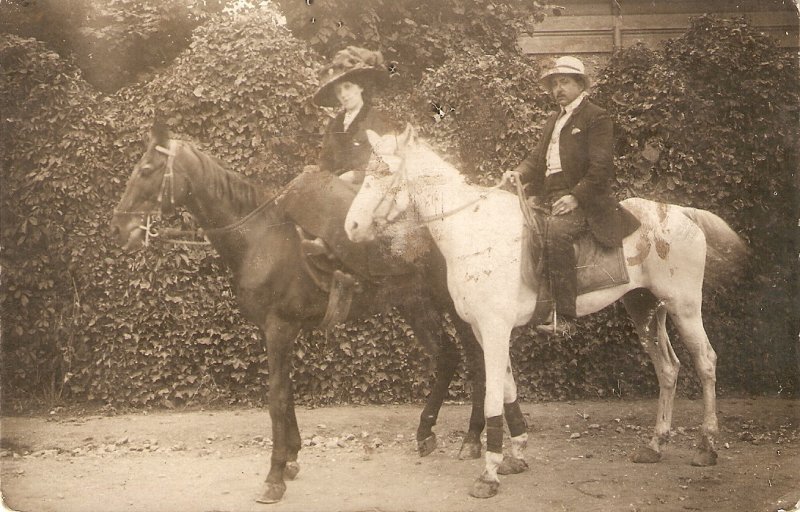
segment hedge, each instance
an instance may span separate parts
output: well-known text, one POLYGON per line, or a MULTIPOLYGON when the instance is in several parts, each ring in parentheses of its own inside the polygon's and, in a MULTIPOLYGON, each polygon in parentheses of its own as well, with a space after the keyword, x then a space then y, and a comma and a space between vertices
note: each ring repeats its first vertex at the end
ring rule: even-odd
MULTIPOLYGON (((135 255, 124 255, 104 231, 155 112, 166 114, 173 130, 244 174, 277 189, 317 156, 324 116, 308 103, 321 58, 274 20, 275 13, 265 8, 246 16, 215 15, 194 32, 192 46, 150 81, 106 96, 89 87, 72 61, 59 57, 34 40, 0 35, 3 171, 1 199, 4 278, 0 298, 3 315, 2 372, 4 401, 42 397, 141 406, 264 401, 268 361, 255 329, 241 320, 219 257, 205 248, 157 245, 135 255)), ((617 126, 618 193, 687 204, 717 211, 743 234, 755 250, 753 273, 739 288, 708 296, 705 325, 719 355, 718 378, 721 391, 796 392, 797 312, 792 220, 798 216, 793 174, 797 166, 797 125, 784 121, 798 116, 796 62, 740 20, 727 21, 704 17, 694 21, 688 33, 657 52, 638 47, 617 53, 599 78, 594 94, 614 115, 617 126)), ((493 55, 467 51, 428 71, 417 85, 380 100, 397 119, 411 120, 476 182, 491 183, 533 147, 550 104, 531 78, 539 69, 531 60, 502 50, 493 55)), ((297 401, 306 404, 407 402, 426 396, 431 376, 430 361, 413 341, 408 325, 393 311, 352 322, 329 333, 307 332, 297 341, 294 367, 297 401)), ((538 337, 529 327, 514 331, 513 349, 520 394, 528 400, 575 397, 648 396, 658 390, 653 373, 622 306, 615 305, 581 322, 581 334, 569 343, 538 337)), ((685 367, 679 385, 689 395, 698 392, 689 357, 673 333, 673 342, 685 367)), ((469 391, 462 366, 451 390, 453 398, 465 398, 469 391)), ((180 217, 173 222, 191 225, 191 219, 180 217)))

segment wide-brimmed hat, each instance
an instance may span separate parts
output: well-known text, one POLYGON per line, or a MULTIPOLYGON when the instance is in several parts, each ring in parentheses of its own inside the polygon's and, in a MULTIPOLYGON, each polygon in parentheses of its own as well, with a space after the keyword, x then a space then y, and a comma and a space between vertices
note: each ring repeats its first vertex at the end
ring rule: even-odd
POLYGON ((579 76, 583 82, 585 88, 589 88, 590 82, 589 77, 587 76, 583 62, 577 58, 569 56, 563 56, 551 62, 546 66, 539 79, 540 84, 545 88, 549 87, 549 79, 554 75, 563 74, 579 76))
POLYGON ((321 69, 319 76, 320 85, 312 100, 319 106, 332 107, 338 106, 338 101, 335 95, 334 87, 338 82, 347 81, 357 83, 363 87, 372 85, 378 87, 384 84, 389 75, 384 65, 383 55, 378 51, 373 51, 349 45, 346 49, 338 51, 330 64, 321 69))

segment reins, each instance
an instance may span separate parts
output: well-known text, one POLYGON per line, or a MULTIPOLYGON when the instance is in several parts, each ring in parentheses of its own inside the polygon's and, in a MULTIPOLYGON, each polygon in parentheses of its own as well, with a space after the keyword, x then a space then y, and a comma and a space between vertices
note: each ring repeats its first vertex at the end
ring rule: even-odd
MULTIPOLYGON (((435 221, 440 221, 457 214, 469 208, 487 198, 489 194, 504 186, 508 180, 505 174, 497 184, 486 189, 476 198, 450 210, 438 214, 425 216, 420 215, 417 220, 421 227, 435 221)), ((398 181, 404 182, 407 189, 409 185, 409 181, 407 175, 406 159, 404 156, 401 161, 400 167, 394 175, 395 177, 378 204, 373 210, 373 216, 379 207, 385 203, 387 199, 388 192, 398 181)), ((524 193, 518 183, 518 192, 522 201, 524 201, 524 193)))
MULTIPOLYGON (((260 205, 243 217, 228 225, 218 228, 203 229, 205 233, 219 234, 237 229, 246 223, 252 218, 263 210, 268 206, 274 203, 280 194, 277 194, 269 200, 260 205)), ((265 227, 274 227, 291 223, 287 221, 282 223, 271 224, 265 227)))
POLYGON ((493 186, 488 188, 484 191, 476 198, 460 206, 439 214, 426 216, 422 216, 418 219, 420 223, 425 224, 435 221, 443 220, 464 210, 467 209, 481 201, 486 199, 490 193, 500 188, 506 184, 507 179, 504 175, 500 182, 493 186))
MULTIPOLYGON (((260 205, 243 217, 223 227, 188 231, 171 228, 165 228, 161 230, 154 229, 156 218, 160 219, 164 214, 164 200, 167 191, 167 187, 169 183, 169 204, 175 209, 174 164, 177 145, 176 140, 169 140, 169 149, 159 145, 155 145, 155 150, 167 156, 166 170, 163 176, 161 186, 157 198, 158 207, 150 211, 132 211, 114 210, 114 214, 142 215, 146 217, 145 224, 137 226, 145 231, 144 245, 149 246, 150 240, 160 238, 161 242, 184 245, 199 245, 206 246, 210 245, 210 241, 206 240, 200 241, 163 238, 163 234, 175 235, 196 234, 200 231, 204 234, 219 234, 239 228, 274 202, 280 196, 277 194, 267 201, 260 205)), ((274 227, 287 224, 287 221, 282 223, 272 224, 265 227, 274 227)))

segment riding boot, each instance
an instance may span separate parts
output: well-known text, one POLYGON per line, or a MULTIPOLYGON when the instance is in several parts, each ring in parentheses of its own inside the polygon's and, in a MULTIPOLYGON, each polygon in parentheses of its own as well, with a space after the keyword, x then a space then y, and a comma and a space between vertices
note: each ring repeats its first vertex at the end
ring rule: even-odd
POLYGON ((548 333, 570 335, 576 331, 575 327, 577 287, 576 258, 573 245, 574 240, 587 229, 585 217, 579 209, 568 214, 557 216, 553 216, 548 219, 547 234, 547 263, 548 271, 552 285, 551 290, 554 300, 554 310, 550 324, 539 326, 538 330, 548 333))
POLYGON ((577 281, 577 275, 575 267, 575 256, 571 240, 568 249, 561 254, 556 255, 550 266, 552 279, 554 286, 553 291, 555 307, 559 319, 574 319, 576 315, 577 281))

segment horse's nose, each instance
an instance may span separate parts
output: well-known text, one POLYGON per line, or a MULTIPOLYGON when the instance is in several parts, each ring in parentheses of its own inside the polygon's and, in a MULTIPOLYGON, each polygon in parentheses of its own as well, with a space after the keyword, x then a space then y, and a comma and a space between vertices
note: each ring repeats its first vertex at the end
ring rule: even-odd
POLYGON ((351 227, 351 231, 354 230, 358 229, 358 223, 357 221, 353 221, 351 224, 350 229, 351 227))

